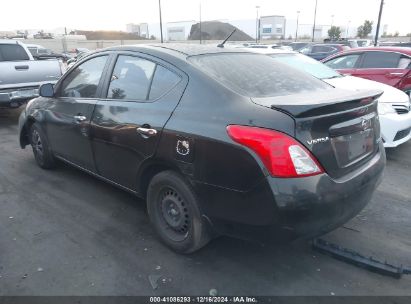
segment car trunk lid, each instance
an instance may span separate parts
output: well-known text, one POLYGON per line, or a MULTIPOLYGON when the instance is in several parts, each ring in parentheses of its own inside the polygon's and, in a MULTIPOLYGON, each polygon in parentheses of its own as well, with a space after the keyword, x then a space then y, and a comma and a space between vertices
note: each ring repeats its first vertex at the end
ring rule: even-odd
POLYGON ((296 126, 294 136, 315 156, 329 175, 335 178, 343 176, 369 160, 372 156, 378 152, 380 137, 380 130, 377 112, 377 98, 383 93, 379 91, 352 91, 336 89, 328 89, 320 91, 292 95, 263 98, 251 98, 254 102, 260 105, 283 112, 294 118, 296 126))

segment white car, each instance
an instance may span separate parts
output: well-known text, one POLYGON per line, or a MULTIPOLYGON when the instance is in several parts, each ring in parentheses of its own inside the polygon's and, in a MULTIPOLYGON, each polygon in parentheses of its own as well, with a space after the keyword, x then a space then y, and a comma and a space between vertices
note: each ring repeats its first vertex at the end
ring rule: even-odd
MULTIPOLYGON (((401 144, 407 141, 411 138, 411 109, 410 98, 406 93, 391 86, 381 83, 361 78, 350 76, 345 76, 330 68, 318 61, 299 53, 282 50, 253 48, 252 50, 259 53, 266 54, 278 61, 308 73, 338 88, 359 90, 364 89, 379 89, 385 91, 379 99, 378 110, 380 120, 382 139, 386 148, 396 147, 401 144)), ((246 49, 250 52, 250 47, 246 49)))

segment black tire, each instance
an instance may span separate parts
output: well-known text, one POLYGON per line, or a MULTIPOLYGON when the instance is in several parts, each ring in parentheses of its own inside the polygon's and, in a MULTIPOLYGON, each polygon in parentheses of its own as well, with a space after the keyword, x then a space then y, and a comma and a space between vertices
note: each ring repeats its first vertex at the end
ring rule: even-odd
POLYGON ((150 220, 155 230, 163 243, 178 253, 191 253, 201 248, 209 242, 210 236, 207 224, 201 215, 199 208, 198 200, 190 184, 186 182, 182 176, 173 171, 163 171, 153 177, 148 187, 147 196, 147 208, 150 220))
POLYGON ((38 124, 35 123, 30 126, 29 137, 30 143, 32 147, 33 153, 36 161, 39 166, 44 169, 50 169, 55 167, 55 160, 51 151, 47 138, 42 130, 38 124))

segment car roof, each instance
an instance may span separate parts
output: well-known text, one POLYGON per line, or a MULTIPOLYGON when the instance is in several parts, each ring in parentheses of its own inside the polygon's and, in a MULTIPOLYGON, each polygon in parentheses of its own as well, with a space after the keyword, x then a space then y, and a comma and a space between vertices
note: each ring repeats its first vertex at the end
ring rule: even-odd
POLYGON ((393 52, 397 52, 411 56, 411 48, 407 47, 394 47, 389 46, 385 47, 369 47, 353 48, 340 53, 338 54, 355 52, 364 51, 380 51, 393 52))
POLYGON ((191 56, 207 54, 228 53, 241 53, 248 52, 241 48, 242 49, 227 47, 229 48, 220 47, 215 46, 217 45, 205 44, 176 43, 165 43, 161 44, 145 44, 125 46, 113 47, 104 50, 122 50, 126 49, 138 51, 143 49, 150 50, 155 50, 169 53, 171 52, 176 54, 185 55, 186 57, 191 56))
POLYGON ((242 49, 249 52, 255 53, 268 55, 273 54, 297 54, 298 52, 293 51, 284 49, 280 49, 264 48, 253 48, 243 47, 245 48, 240 48, 242 49))

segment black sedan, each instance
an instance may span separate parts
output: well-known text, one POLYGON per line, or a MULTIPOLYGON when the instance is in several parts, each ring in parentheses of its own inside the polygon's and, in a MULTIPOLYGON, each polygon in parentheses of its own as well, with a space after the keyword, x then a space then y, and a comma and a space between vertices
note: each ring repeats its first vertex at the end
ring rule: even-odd
POLYGON ((275 240, 314 236, 328 232, 350 219, 367 204, 380 180, 385 163, 385 155, 381 140, 377 112, 377 98, 381 92, 360 92, 338 90, 309 75, 272 60, 267 56, 221 47, 165 44, 146 46, 126 46, 102 50, 85 56, 53 86, 45 84, 40 89, 40 97, 30 101, 19 119, 21 148, 31 144, 37 164, 44 169, 54 168, 58 159, 147 200, 148 213, 153 226, 162 241, 177 252, 187 253, 199 249, 213 237, 223 234, 250 239, 275 240))

